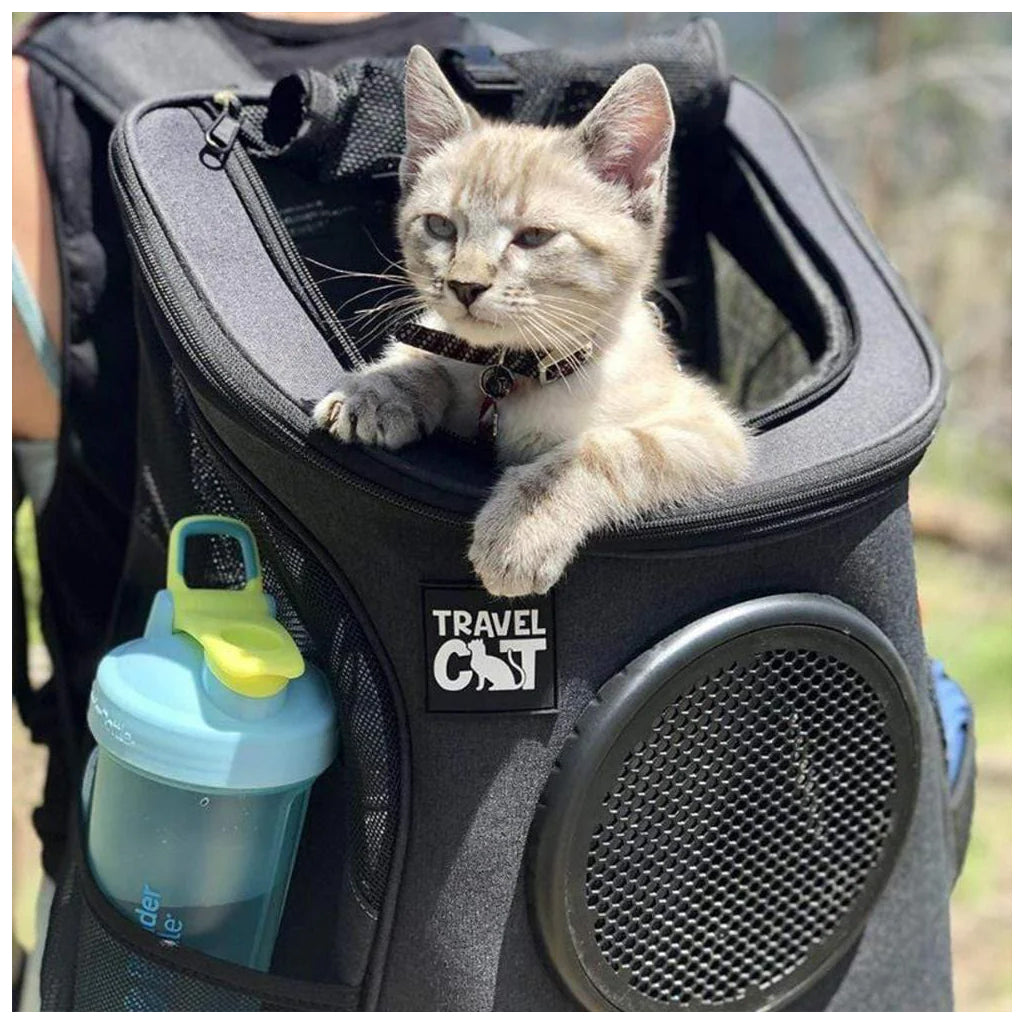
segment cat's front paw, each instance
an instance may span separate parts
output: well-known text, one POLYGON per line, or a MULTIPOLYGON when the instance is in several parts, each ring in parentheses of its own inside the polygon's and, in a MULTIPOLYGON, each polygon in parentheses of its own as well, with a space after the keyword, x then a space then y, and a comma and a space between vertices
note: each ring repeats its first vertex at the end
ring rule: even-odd
POLYGON ((548 503, 524 501, 524 488, 515 479, 504 481, 481 511, 475 523, 469 558, 477 575, 490 594, 503 597, 516 597, 547 592, 562 576, 575 554, 579 540, 566 524, 564 517, 558 517, 548 503))
POLYGON ((363 378, 356 377, 347 386, 324 397, 314 408, 313 419, 317 426, 344 442, 361 442, 394 450, 416 441, 427 433, 427 427, 411 396, 385 374, 369 374, 363 378))

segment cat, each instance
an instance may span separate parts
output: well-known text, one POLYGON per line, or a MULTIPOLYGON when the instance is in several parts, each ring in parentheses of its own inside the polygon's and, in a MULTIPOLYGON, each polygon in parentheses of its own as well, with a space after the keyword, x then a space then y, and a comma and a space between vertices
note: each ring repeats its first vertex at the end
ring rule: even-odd
POLYGON ((490 683, 489 689, 493 691, 504 691, 520 689, 525 685, 526 677, 522 667, 514 661, 512 663, 518 675, 518 680, 507 662, 498 657, 488 654, 484 640, 477 638, 469 641, 467 645, 471 653, 470 668, 478 677, 477 691, 483 690, 486 683, 490 683))
MULTIPOLYGON (((416 45, 408 56, 405 85, 406 147, 401 162, 397 228, 406 274, 427 309, 419 323, 454 336, 468 349, 548 355, 575 372, 544 383, 525 376, 497 404, 496 453, 505 469, 474 523, 468 558, 486 590, 506 598, 546 592, 558 581, 589 534, 717 492, 743 478, 748 465, 748 436, 738 417, 710 386, 679 367, 654 307, 645 299, 658 265, 664 229, 669 158, 675 125, 670 98, 660 73, 651 65, 636 65, 621 76, 580 124, 572 129, 486 121, 458 97, 428 51, 416 45)), ((472 438, 487 402, 481 392, 481 366, 393 341, 378 363, 350 375, 314 408, 314 422, 341 440, 398 449, 440 428, 472 438)))

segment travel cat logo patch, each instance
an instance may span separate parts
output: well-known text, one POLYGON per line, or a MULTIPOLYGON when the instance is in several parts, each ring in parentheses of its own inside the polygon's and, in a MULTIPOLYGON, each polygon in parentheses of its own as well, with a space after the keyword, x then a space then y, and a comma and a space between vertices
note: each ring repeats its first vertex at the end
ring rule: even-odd
POLYGON ((427 695, 427 711, 464 711, 473 712, 546 710, 556 708, 553 605, 550 595, 510 600, 494 598, 481 588, 468 586, 429 586, 423 588, 427 695))

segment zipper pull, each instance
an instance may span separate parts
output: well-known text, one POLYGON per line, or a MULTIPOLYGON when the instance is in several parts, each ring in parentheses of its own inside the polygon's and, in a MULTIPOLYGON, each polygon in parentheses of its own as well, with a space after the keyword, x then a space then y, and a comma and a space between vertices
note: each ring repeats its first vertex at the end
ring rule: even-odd
POLYGON ((232 91, 223 90, 213 95, 213 102, 222 109, 205 133, 206 147, 222 162, 227 157, 235 143, 241 128, 242 103, 232 91))

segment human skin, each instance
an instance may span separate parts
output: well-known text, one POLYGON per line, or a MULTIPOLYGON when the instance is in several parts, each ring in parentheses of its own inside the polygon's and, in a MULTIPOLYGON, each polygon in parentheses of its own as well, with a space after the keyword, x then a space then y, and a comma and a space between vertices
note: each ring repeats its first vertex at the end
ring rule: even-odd
MULTIPOLYGON (((62 338, 60 278, 50 194, 30 100, 27 61, 16 56, 13 60, 12 159, 13 203, 12 216, 13 240, 29 282, 40 304, 48 333, 55 344, 60 345, 62 338)), ((54 439, 58 434, 60 418, 59 398, 41 367, 19 316, 13 312, 13 359, 12 432, 16 439, 54 439)))

